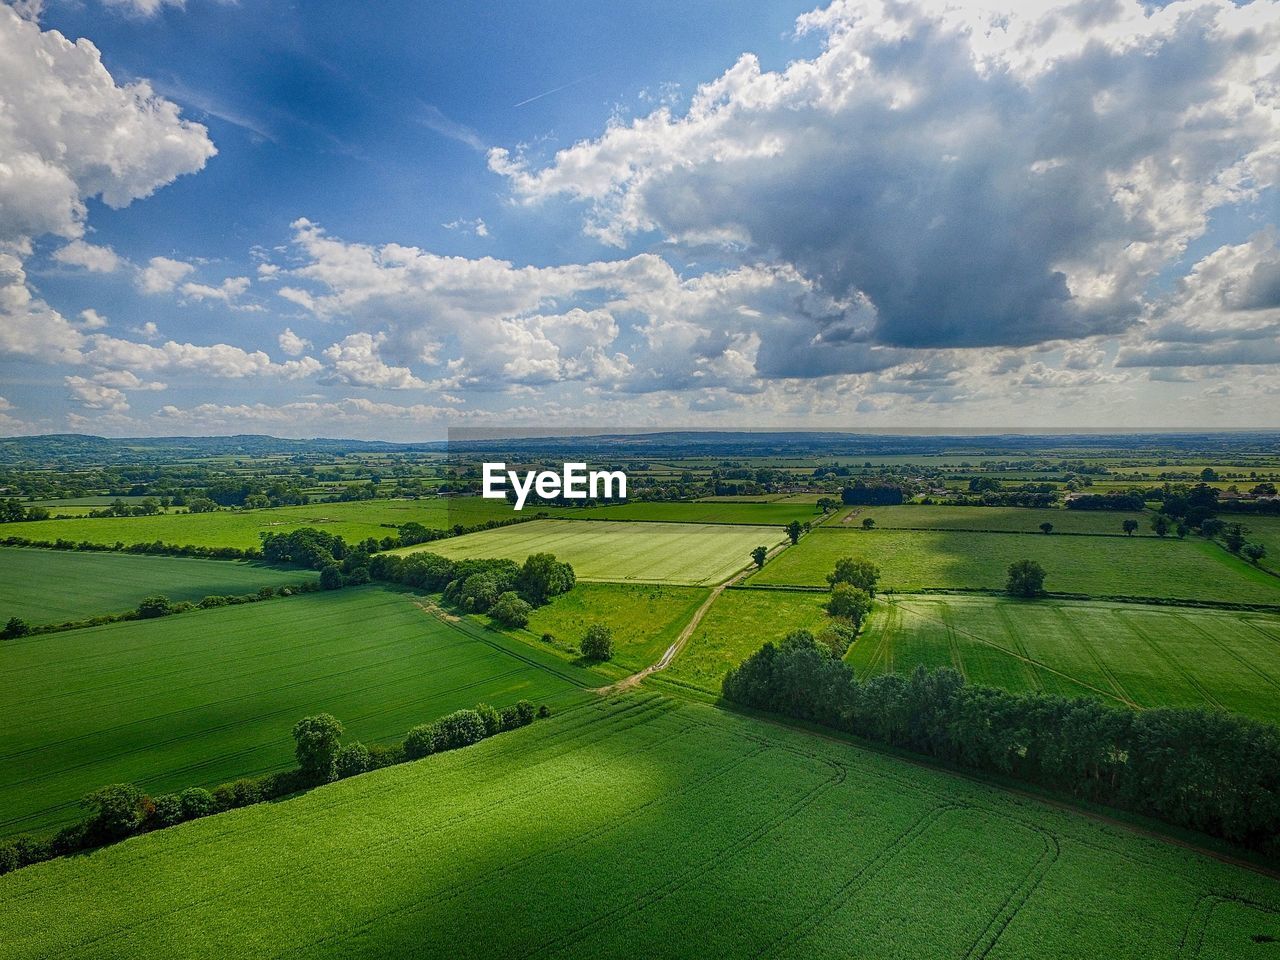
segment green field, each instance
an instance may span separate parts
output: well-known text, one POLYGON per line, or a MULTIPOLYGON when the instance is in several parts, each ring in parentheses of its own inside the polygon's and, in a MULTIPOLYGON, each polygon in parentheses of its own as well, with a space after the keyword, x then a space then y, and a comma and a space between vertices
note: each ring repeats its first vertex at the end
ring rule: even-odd
POLYGON ((402 553, 426 550, 450 558, 478 557, 523 560, 532 553, 549 552, 572 564, 578 578, 585 581, 646 582, 700 585, 719 583, 751 563, 750 552, 756 545, 775 545, 785 538, 781 530, 774 527, 657 523, 583 522, 560 520, 540 520, 439 541, 398 551, 402 553))
POLYGON ((544 634, 552 633, 554 649, 576 656, 577 646, 590 624, 598 622, 608 625, 613 630, 615 649, 613 663, 627 672, 633 672, 658 661, 709 594, 708 588, 672 586, 661 584, 621 584, 584 582, 542 607, 535 609, 526 630, 515 633, 530 644, 540 645, 544 634))
POLYGON ((172 544, 248 548, 259 546, 259 532, 284 533, 303 527, 314 527, 345 538, 349 542, 397 535, 395 527, 413 521, 434 529, 512 517, 512 509, 503 502, 472 497, 340 502, 256 510, 222 510, 210 513, 118 518, 89 518, 5 523, 0 535, 52 541, 58 538, 111 545, 119 542, 127 544, 161 541, 172 544))
POLYGON ((823 515, 810 503, 771 503, 715 501, 677 502, 636 502, 566 511, 562 514, 568 518, 603 519, 625 521, 656 521, 698 523, 723 523, 753 525, 785 525, 793 521, 810 522, 820 519, 823 515))
POLYGON ((974 683, 1019 690, 1034 689, 1067 696, 1090 695, 1138 707, 1175 706, 1215 706, 1274 722, 1280 721, 1280 616, 1259 613, 1073 601, 1017 601, 986 597, 895 597, 878 606, 869 626, 846 656, 861 678, 883 672, 908 672, 917 665, 954 667, 974 683))
POLYGON ((839 515, 841 525, 860 526, 864 518, 873 518, 878 528, 900 528, 962 530, 990 530, 1041 534, 1040 523, 1053 523, 1055 532, 1123 535, 1122 522, 1127 519, 1138 520, 1139 526, 1134 536, 1155 536, 1150 525, 1152 514, 1081 510, 925 505, 901 505, 897 506, 842 508, 839 515))
POLYGON ((494 633, 445 622, 419 610, 409 594, 368 587, 195 612, 160 620, 127 622, 5 642, 0 648, 0 701, 6 705, 7 732, 0 754, 0 833, 41 832, 79 817, 75 804, 88 791, 112 782, 135 782, 156 793, 195 784, 207 786, 292 765, 292 724, 304 715, 327 710, 344 722, 353 737, 370 742, 398 740, 410 726, 484 699, 500 707, 523 697, 542 702, 574 689, 569 679, 591 677, 556 658, 494 633))
POLYGON ((730 588, 721 593, 704 616, 680 654, 660 676, 719 694, 724 674, 747 658, 768 640, 777 641, 793 630, 806 629, 816 633, 830 622, 822 607, 826 596, 815 593, 730 588))
POLYGON ((57 623, 105 614, 121 613, 134 608, 142 598, 160 593, 175 601, 196 601, 210 595, 237 595, 255 592, 261 587, 297 584, 317 578, 311 571, 289 570, 242 562, 0 547, 0 623, 15 615, 31 624, 57 623))
POLYGON ((615 702, 596 701, 466 749, 350 779, 283 802, 253 806, 0 877, 0 954, 6 958, 369 957, 771 957, 794 958, 903 957, 1176 958, 1190 942, 1203 957, 1264 956, 1280 932, 1280 882, 1182 849, 938 772, 704 706, 637 694, 615 702))
POLYGON ((1040 562, 1047 572, 1046 590, 1100 596, 1126 596, 1272 604, 1280 604, 1280 579, 1248 565, 1211 543, 1196 538, 1176 539, 1055 536, 1020 534, 876 530, 870 531, 820 528, 783 552, 750 579, 753 584, 822 585, 838 558, 850 555, 870 558, 882 568, 881 589, 906 591, 924 588, 1004 588, 1008 563, 1025 557, 1040 562))

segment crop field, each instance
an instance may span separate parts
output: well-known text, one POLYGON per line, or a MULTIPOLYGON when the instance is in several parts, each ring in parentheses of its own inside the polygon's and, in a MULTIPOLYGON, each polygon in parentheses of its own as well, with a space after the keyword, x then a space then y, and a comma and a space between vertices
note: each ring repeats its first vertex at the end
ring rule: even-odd
POLYGON ((945 774, 722 711, 647 694, 593 702, 473 747, 343 781, 284 802, 254 806, 0 877, 0 952, 7 958, 164 957, 388 957, 446 944, 449 957, 687 957, 693 930, 699 957, 925 956, 1175 958, 1198 946, 1201 956, 1251 956, 1280 932, 1280 882, 1175 847, 945 774))
POLYGON ((1276 723, 1280 717, 1280 616, 1250 612, 1073 601, 1018 601, 986 597, 896 597, 877 605, 873 620, 845 657, 861 678, 884 672, 907 673, 917 665, 954 667, 975 683, 1020 690, 1035 689, 1066 696, 1089 695, 1138 707, 1177 706, 1216 706, 1276 723))
POLYGON ((719 594, 678 656, 660 676, 718 694, 725 673, 743 661, 769 640, 777 641, 794 630, 805 629, 816 633, 830 622, 822 606, 826 598, 823 594, 778 590, 729 589, 719 594))
POLYGON ((399 552, 427 550, 449 558, 477 557, 522 560, 532 553, 549 552, 572 564, 578 578, 585 581, 642 582, 702 585, 717 584, 751 563, 750 552, 757 545, 774 546, 786 536, 777 527, 670 523, 580 522, 561 520, 539 520, 407 548, 399 552))
POLYGON ((303 716, 327 710, 346 724, 350 736, 370 743, 401 738, 410 726, 482 700, 501 706, 523 697, 542 702, 573 690, 573 677, 590 677, 553 656, 495 634, 445 622, 420 610, 408 594, 369 587, 301 596, 8 641, 0 646, 0 701, 6 705, 7 734, 0 749, 0 835, 47 830, 77 818, 76 802, 87 792, 108 783, 134 782, 156 793, 192 785, 208 786, 293 765, 292 725, 303 716))
POLYGON ((36 540, 66 539, 111 545, 120 542, 127 544, 161 541, 172 544, 248 548, 259 546, 259 532, 286 533, 302 527, 314 527, 355 542, 371 537, 378 539, 396 534, 395 527, 413 521, 428 527, 443 528, 459 523, 468 524, 512 516, 511 508, 503 502, 471 497, 338 502, 255 510, 224 510, 208 513, 115 518, 81 518, 7 523, 0 534, 36 540))
POLYGON ((1058 533, 1098 534, 1123 535, 1122 522, 1128 518, 1140 523, 1133 536, 1155 536, 1150 525, 1152 514, 1122 512, 1024 508, 921 505, 841 507, 840 524, 859 526, 865 518, 873 519, 877 528, 900 528, 1020 532, 1041 534, 1040 523, 1051 522, 1058 533))
POLYGON ((564 511, 563 516, 570 518, 601 519, 624 521, 653 521, 699 523, 720 523, 754 525, 785 525, 793 521, 811 522, 823 516, 812 503, 708 502, 676 502, 637 502, 564 511))
POLYGON ((1100 596, 1125 596, 1272 604, 1280 604, 1280 579, 1255 568, 1200 538, 1177 539, 1053 536, 1021 534, 876 530, 870 531, 820 528, 784 552, 751 577, 752 584, 824 585, 838 557, 863 556, 881 566, 881 589, 908 591, 923 588, 1004 588, 1008 563, 1025 558, 1039 561, 1047 572, 1046 590, 1100 596))
POLYGON ((552 634, 554 649, 576 654, 576 647, 592 623, 603 623, 610 627, 614 636, 615 654, 611 662, 627 672, 633 672, 657 661, 676 638, 708 595, 708 589, 654 584, 583 583, 544 606, 535 609, 526 629, 515 633, 533 645, 543 644, 543 634, 552 634))
POLYGON ((175 601, 195 601, 210 595, 237 595, 255 592, 262 587, 292 585, 317 579, 312 571, 283 569, 251 563, 167 557, 44 550, 0 547, 0 622, 16 616, 32 624, 56 623, 133 610, 142 598, 160 593, 175 601))

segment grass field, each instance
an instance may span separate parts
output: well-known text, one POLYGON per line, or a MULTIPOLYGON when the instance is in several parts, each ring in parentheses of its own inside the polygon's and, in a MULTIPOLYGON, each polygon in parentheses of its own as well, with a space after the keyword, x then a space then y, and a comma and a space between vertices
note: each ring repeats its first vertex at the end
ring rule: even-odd
POLYGON ((719 694, 724 674, 747 658, 769 640, 777 641, 793 630, 806 629, 815 633, 830 622, 822 607, 825 595, 808 592, 769 591, 730 588, 721 593, 704 616, 680 654, 660 676, 719 694))
POLYGON ((472 497, 464 498, 430 498, 415 500, 380 500, 317 504, 258 510, 224 510, 202 514, 178 514, 144 517, 110 518, 81 518, 4 524, 0 534, 37 540, 65 539, 112 545, 118 542, 128 544, 161 541, 172 544, 250 548, 259 546, 259 532, 284 533, 303 527, 314 527, 355 542, 371 537, 378 539, 397 533, 394 527, 413 521, 428 527, 441 528, 512 516, 511 508, 503 502, 472 497))
POLYGON ((963 530, 992 530, 1041 534, 1040 523, 1051 522, 1056 532, 1123 535, 1122 522, 1127 519, 1137 520, 1140 526, 1133 536, 1155 536, 1150 526, 1152 514, 1054 509, 920 505, 841 508, 839 524, 859 526, 864 518, 873 518, 878 528, 901 528, 963 530), (844 518, 851 513, 853 517, 846 523, 844 518))
POLYGON ((657 661, 690 620, 709 592, 707 588, 673 586, 661 584, 582 583, 545 606, 535 609, 526 630, 514 632, 533 645, 543 644, 542 635, 552 633, 554 649, 576 656, 578 644, 591 623, 601 622, 613 630, 615 651, 612 663, 626 672, 634 672, 657 661))
POLYGON ((399 739, 411 725, 484 700, 500 706, 524 697, 540 702, 574 689, 569 679, 590 676, 555 657, 492 633, 446 623, 419 610, 407 594, 368 587, 189 613, 161 620, 128 622, 12 641, 0 645, 0 701, 6 705, 7 732, 0 753, 0 834, 39 832, 77 818, 76 802, 87 792, 107 783, 133 782, 159 792, 191 785, 210 785, 292 765, 291 725, 302 716, 327 710, 345 723, 351 736, 371 743, 399 739))
POLYGON ((1280 932, 1280 882, 1175 847, 945 774, 708 707, 635 694, 615 702, 595 701, 472 747, 333 784, 285 802, 250 807, 0 877, 0 954, 6 958, 245 957, 356 958, 438 954, 452 958, 543 957, 900 957, 1175 958, 1198 946, 1200 956, 1263 956, 1280 932))
POLYGON ((1280 616, 1259 613, 1072 601, 1017 601, 985 597, 901 597, 879 604, 869 626, 846 656, 860 677, 893 671, 907 673, 919 663, 927 667, 950 666, 960 670, 971 682, 1020 690, 1035 689, 1066 696, 1091 695, 1139 707, 1174 706, 1216 706, 1272 722, 1280 721, 1280 616))
POLYGON ((786 536, 776 527, 655 523, 587 522, 540 520, 421 545, 398 552, 426 550, 449 558, 478 557, 524 560, 530 554, 547 551, 572 564, 578 578, 585 581, 644 582, 701 585, 719 583, 750 563, 750 551, 757 545, 774 546, 786 536))
POLYGON ((288 570, 241 562, 13 548, 0 548, 0 622, 16 616, 32 624, 56 623, 131 610, 145 597, 160 593, 174 600, 198 600, 210 595, 235 595, 251 593, 265 586, 282 586, 316 579, 311 571, 288 570))
POLYGON ((1280 604, 1280 580, 1231 556, 1217 546, 1197 538, 1160 540, 1153 538, 1068 537, 1022 534, 829 529, 820 528, 777 557, 751 578, 752 584, 821 585, 839 557, 853 555, 872 559, 882 569, 881 588, 889 590, 910 590, 922 588, 1004 588, 1008 563, 1025 557, 1040 562, 1047 572, 1046 590, 1100 596, 1124 596, 1280 604))
POLYGON ((810 503, 765 503, 753 502, 703 501, 689 502, 677 501, 673 502, 637 502, 565 511, 563 515, 568 518, 605 519, 624 521, 656 521, 698 523, 723 523, 753 525, 785 525, 793 521, 810 522, 821 518, 822 514, 810 503))

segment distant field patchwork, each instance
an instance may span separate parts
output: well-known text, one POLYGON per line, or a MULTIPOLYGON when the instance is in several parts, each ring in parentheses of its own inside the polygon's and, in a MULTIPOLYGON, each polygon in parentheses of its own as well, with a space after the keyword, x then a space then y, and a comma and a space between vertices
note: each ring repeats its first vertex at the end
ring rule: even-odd
POLYGON ((469 748, 342 781, 283 802, 257 805, 0 877, 0 951, 10 960, 104 957, 379 958, 437 953, 454 958, 537 957, 739 958, 960 957, 1138 960, 1187 956, 1184 943, 1201 945, 1200 956, 1264 956, 1280 933, 1280 883, 1152 839, 935 771, 702 705, 637 695, 585 705, 469 748))
POLYGON ((723 523, 753 525, 785 525, 793 521, 810 522, 820 519, 823 515, 810 503, 780 503, 734 502, 721 500, 689 502, 638 502, 563 511, 561 517, 577 519, 596 519, 701 523, 723 523))
POLYGON ((757 545, 773 546, 786 537, 777 527, 659 523, 591 522, 539 520, 430 543, 401 552, 427 550, 451 558, 474 557, 524 559, 532 553, 549 552, 572 564, 578 577, 584 581, 657 582, 690 585, 707 585, 720 582, 751 563, 750 552, 757 545))
POLYGON ((207 786, 292 765, 291 725, 305 715, 326 711, 340 718, 353 738, 374 742, 400 739, 410 726, 486 699, 499 707, 524 697, 540 702, 575 689, 568 679, 576 672, 561 660, 495 634, 448 624, 421 611, 407 594, 372 587, 315 594, 28 638, 0 644, 0 703, 5 704, 7 732, 0 750, 0 835, 44 831, 78 818, 78 798, 103 784, 132 781, 155 793, 193 785, 207 786))
POLYGON ((277 587, 316 579, 312 571, 283 569, 243 562, 0 547, 0 623, 16 616, 32 624, 56 623, 130 611, 145 597, 160 593, 175 601, 196 601, 210 595, 237 595, 251 593, 265 586, 277 587))
POLYGON ((1066 696, 1090 695, 1139 707, 1212 706, 1280 722, 1280 616, 1259 613, 1073 601, 1017 601, 986 597, 895 597, 878 605, 869 627, 850 650, 846 658, 862 678, 885 672, 909 673, 916 665, 954 667, 972 682, 1018 690, 1041 690, 1066 696))
POLYGON ((1047 570, 1046 590, 1100 596, 1124 596, 1280 604, 1280 579, 1229 555, 1218 546, 1196 538, 1178 539, 1046 536, 1025 534, 876 530, 870 532, 821 528, 786 550, 751 579, 752 584, 821 585, 839 557, 852 555, 869 558, 881 567, 883 589, 910 590, 924 588, 1004 588, 1008 563, 1023 558, 1036 560, 1047 570))

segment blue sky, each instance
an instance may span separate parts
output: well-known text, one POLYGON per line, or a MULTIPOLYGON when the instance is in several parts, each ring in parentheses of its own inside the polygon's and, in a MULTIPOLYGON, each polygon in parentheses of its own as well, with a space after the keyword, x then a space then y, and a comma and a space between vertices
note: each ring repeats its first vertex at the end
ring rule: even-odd
POLYGON ((1134 2, 1016 4, 985 0, 915 5, 736 3, 381 4, 354 12, 349 4, 138 0, 48 0, 0 12, 0 80, 23 94, 0 108, 0 228, 0 431, 142 434, 253 432, 415 439, 440 436, 448 426, 485 423, 866 426, 1272 426, 1280 385, 1280 262, 1277 223, 1277 3, 1186 0, 1157 9, 1134 2))

